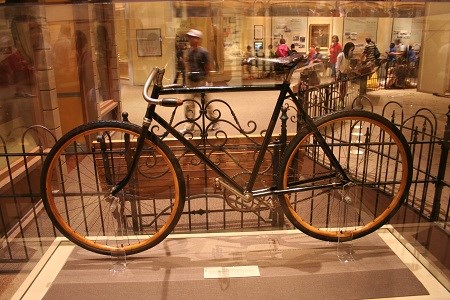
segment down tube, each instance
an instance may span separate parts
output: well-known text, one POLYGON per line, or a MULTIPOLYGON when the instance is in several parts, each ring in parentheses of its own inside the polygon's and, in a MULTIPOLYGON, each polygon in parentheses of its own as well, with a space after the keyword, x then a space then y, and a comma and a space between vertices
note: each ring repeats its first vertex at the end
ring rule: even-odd
POLYGON ((242 193, 243 193, 243 188, 239 185, 230 177, 225 173, 217 166, 202 152, 192 144, 182 135, 174 128, 155 112, 153 113, 153 119, 171 134, 186 147, 198 157, 205 163, 214 171, 228 183, 242 193))

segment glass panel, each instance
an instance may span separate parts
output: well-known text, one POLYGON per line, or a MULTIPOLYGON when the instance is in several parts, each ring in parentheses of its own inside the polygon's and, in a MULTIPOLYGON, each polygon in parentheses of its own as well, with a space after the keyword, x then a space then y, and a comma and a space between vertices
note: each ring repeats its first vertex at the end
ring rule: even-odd
MULTIPOLYGON (((203 32, 202 46, 210 52, 212 71, 212 80, 217 84, 238 84, 247 83, 244 78, 277 80, 272 64, 258 62, 246 67, 241 66, 241 61, 249 46, 249 54, 261 57, 272 57, 281 37, 298 52, 307 54, 316 37, 315 28, 324 28, 327 32, 319 51, 324 62, 328 62, 328 46, 332 35, 337 35, 343 45, 347 40, 356 41, 356 54, 363 52, 364 38, 369 36, 376 41, 382 53, 389 48, 389 43, 400 34, 406 45, 414 40, 413 50, 419 55, 425 3, 415 2, 389 3, 373 1, 358 3, 348 1, 334 2, 324 1, 312 2, 272 1, 167 1, 137 2, 133 1, 110 4, 64 4, 16 6, 4 6, 0 8, 0 38, 1 50, 0 95, 1 107, 0 134, 10 146, 9 151, 19 150, 23 129, 35 124, 41 124, 56 132, 57 136, 80 124, 100 118, 118 117, 118 114, 105 116, 105 101, 120 101, 120 82, 136 86, 142 85, 152 66, 166 67, 165 83, 173 83, 180 70, 179 60, 185 57, 189 44, 185 34, 189 29, 194 28, 203 32), (138 32, 148 32, 149 29, 158 32, 155 45, 159 47, 154 55, 138 55, 138 32), (364 17, 362 26, 358 21, 364 17)), ((28 138, 26 144, 35 145, 34 138, 28 138)))

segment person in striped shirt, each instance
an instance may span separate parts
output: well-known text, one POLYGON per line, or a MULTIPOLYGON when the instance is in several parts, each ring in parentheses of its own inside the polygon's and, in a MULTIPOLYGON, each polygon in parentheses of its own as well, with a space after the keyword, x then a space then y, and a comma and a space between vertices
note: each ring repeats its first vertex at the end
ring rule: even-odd
POLYGON ((366 44, 363 51, 364 61, 367 63, 371 63, 375 61, 376 60, 374 52, 375 50, 376 45, 375 44, 371 39, 371 38, 368 37, 364 40, 366 40, 366 44))

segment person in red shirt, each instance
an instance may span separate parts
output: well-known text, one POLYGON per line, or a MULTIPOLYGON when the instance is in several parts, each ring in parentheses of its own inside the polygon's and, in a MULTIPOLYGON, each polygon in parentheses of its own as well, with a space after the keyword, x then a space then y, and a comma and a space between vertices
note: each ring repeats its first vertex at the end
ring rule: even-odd
POLYGON ((7 35, 2 35, 0 38, 0 86, 15 86, 16 93, 15 94, 16 97, 29 97, 33 95, 25 92, 25 87, 30 81, 30 74, 29 65, 27 61, 23 58, 19 51, 15 48, 11 37, 7 35))
POLYGON ((316 57, 317 52, 316 51, 316 47, 313 43, 310 48, 308 54, 308 60, 306 64, 307 65, 314 62, 314 61, 316 57))
POLYGON ((335 78, 336 76, 336 67, 337 57, 340 52, 342 52, 342 46, 339 42, 339 39, 337 35, 333 35, 332 38, 332 42, 329 48, 329 63, 331 70, 331 76, 335 78))

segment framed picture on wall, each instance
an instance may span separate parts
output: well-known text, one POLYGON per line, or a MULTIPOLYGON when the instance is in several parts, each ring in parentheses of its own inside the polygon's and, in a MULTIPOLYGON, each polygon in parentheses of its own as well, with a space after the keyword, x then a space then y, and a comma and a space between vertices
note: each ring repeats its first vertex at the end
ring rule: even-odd
POLYGON ((263 38, 263 25, 254 25, 254 39, 257 40, 262 40, 263 38))
POLYGON ((155 28, 151 29, 136 29, 137 49, 137 53, 139 57, 152 56, 162 56, 161 32, 160 28, 155 28))
POLYGON ((328 49, 329 45, 330 31, 330 25, 328 24, 311 24, 309 28, 309 46, 319 46, 320 48, 324 48, 328 49))

